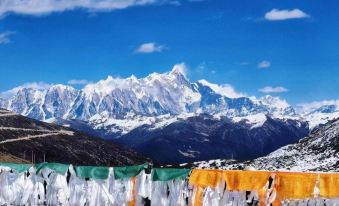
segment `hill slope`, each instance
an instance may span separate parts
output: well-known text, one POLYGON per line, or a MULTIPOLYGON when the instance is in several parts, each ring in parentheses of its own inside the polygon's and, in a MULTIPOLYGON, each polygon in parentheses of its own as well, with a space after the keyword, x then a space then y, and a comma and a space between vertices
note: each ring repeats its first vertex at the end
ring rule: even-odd
POLYGON ((199 167, 218 168, 243 168, 247 166, 251 166, 257 169, 272 170, 282 170, 305 171, 339 171, 339 119, 328 122, 328 123, 314 131, 308 136, 300 140, 298 143, 285 146, 275 151, 264 157, 258 158, 252 161, 243 162, 228 160, 214 160, 206 162, 200 162, 195 165, 199 167))
POLYGON ((314 131, 308 136, 302 139, 296 144, 288 145, 272 153, 266 157, 259 158, 252 163, 254 167, 260 168, 275 169, 280 169, 318 171, 339 171, 339 119, 326 124, 322 127, 314 131))
POLYGON ((0 162, 4 162, 17 163, 29 163, 29 161, 27 160, 25 160, 21 158, 19 158, 10 154, 8 154, 0 153, 0 162))
POLYGON ((44 160, 51 162, 68 163, 86 165, 130 165, 143 163, 150 160, 129 149, 98 138, 92 137, 80 132, 64 127, 27 118, 8 111, 0 109, 0 153, 6 154, 9 157, 15 157, 21 159, 31 160, 33 155, 36 162, 40 162, 44 160))
POLYGON ((191 117, 187 119, 174 122, 160 129, 150 129, 146 126, 140 127, 136 129, 116 140, 131 147, 137 151, 162 163, 179 163, 220 158, 232 158, 240 160, 246 160, 255 158, 266 155, 282 146, 296 142, 301 138, 308 134, 308 125, 294 120, 285 120, 273 119, 266 116, 261 117, 265 120, 258 125, 251 124, 246 121, 240 121, 236 123, 227 118, 215 119, 209 115, 201 115, 199 116, 191 117))

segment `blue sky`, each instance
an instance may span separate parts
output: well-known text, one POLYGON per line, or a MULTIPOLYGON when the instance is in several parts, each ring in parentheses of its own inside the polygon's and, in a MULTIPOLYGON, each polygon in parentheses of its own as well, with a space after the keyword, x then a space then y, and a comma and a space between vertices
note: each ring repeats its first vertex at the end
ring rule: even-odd
POLYGON ((211 82, 221 84, 226 83, 231 85, 238 91, 251 95, 260 96, 269 93, 280 96, 288 100, 291 104, 339 98, 339 12, 339 2, 331 0, 325 2, 318 0, 311 1, 305 0, 193 0, 189 1, 145 0, 94 0, 86 1, 46 0, 50 5, 29 4, 35 0, 4 0, 0 6, 0 91, 5 91, 28 82, 66 83, 72 80, 98 81, 105 78, 109 75, 123 77, 133 74, 141 78, 152 72, 164 72, 170 70, 174 64, 184 62, 187 66, 190 80, 206 79, 211 82))

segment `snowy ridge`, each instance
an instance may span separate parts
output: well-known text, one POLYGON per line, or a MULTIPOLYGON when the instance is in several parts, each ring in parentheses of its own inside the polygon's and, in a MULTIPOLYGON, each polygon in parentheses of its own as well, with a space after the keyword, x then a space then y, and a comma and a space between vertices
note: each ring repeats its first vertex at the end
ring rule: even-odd
POLYGON ((248 97, 244 94, 237 92, 229 85, 217 85, 204 80, 193 83, 188 80, 184 72, 186 69, 184 64, 176 64, 171 71, 162 74, 153 73, 143 78, 137 78, 133 75, 125 79, 108 76, 107 79, 86 85, 83 89, 79 90, 69 86, 59 84, 33 88, 21 86, 6 93, 6 99, 0 99, 0 107, 4 108, 35 119, 50 122, 60 119, 70 120, 74 119, 86 121, 95 129, 107 129, 112 132, 126 133, 141 125, 152 125, 157 128, 187 116, 198 115, 204 113, 210 114, 217 118, 225 116, 236 122, 244 120, 249 124, 253 124, 253 128, 260 127, 265 121, 265 115, 273 118, 286 120, 290 119, 304 121, 308 121, 311 128, 315 127, 339 116, 339 102, 324 102, 320 104, 304 105, 302 110, 298 112, 284 100, 268 95, 260 98, 248 97), (13 93, 12 97, 7 95, 13 93))
POLYGON ((260 114, 270 115, 274 117, 278 117, 295 114, 294 110, 285 101, 275 97, 266 96, 260 99, 250 98, 236 92, 229 85, 223 85, 219 86, 203 80, 193 83, 189 82, 184 73, 185 69, 185 64, 179 64, 174 66, 172 70, 163 74, 153 73, 146 77, 138 79, 134 76, 125 79, 109 77, 96 83, 86 85, 82 90, 77 90, 72 87, 63 85, 51 85, 45 88, 32 88, 18 87, 17 93, 6 99, 0 100, 0 106, 20 114, 36 119, 50 122, 57 118, 66 119, 76 119, 88 121, 95 128, 104 128, 108 126, 116 127, 123 133, 131 130, 138 126, 145 124, 156 124, 155 127, 164 125, 179 118, 183 118, 188 115, 204 113, 213 114, 217 116, 238 117, 243 117, 260 114), (161 119, 165 122, 160 123, 161 119))

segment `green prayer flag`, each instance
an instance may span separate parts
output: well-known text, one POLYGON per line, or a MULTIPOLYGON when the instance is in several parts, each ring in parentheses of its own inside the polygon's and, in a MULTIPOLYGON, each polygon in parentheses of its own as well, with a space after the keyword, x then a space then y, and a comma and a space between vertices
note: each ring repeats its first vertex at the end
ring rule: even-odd
POLYGON ((30 164, 26 164, 10 163, 0 163, 0 166, 3 166, 8 167, 15 171, 19 173, 23 172, 28 171, 31 166, 32 168, 32 165, 30 164))
POLYGON ((114 174, 114 178, 117 179, 122 179, 134 177, 138 175, 143 169, 147 168, 148 164, 145 164, 141 165, 131 166, 119 167, 115 167, 113 168, 114 174))
POLYGON ((89 166, 76 166, 75 169, 76 175, 81 178, 100 179, 107 179, 109 176, 109 167, 105 167, 89 166))
POLYGON ((186 169, 168 168, 153 168, 152 173, 152 181, 166 181, 175 179, 179 179, 182 180, 186 178, 190 172, 190 169, 186 169))
POLYGON ((69 164, 53 163, 43 162, 45 163, 40 163, 36 165, 37 173, 39 173, 42 169, 47 168, 48 168, 55 171, 56 172, 62 175, 65 175, 68 170, 70 165, 69 164))

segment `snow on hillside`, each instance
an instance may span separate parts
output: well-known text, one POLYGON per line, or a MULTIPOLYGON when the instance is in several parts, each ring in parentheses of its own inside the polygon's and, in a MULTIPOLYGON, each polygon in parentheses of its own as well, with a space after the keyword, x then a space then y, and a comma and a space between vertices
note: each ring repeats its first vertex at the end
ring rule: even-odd
POLYGON ((311 129, 315 128, 320 125, 326 124, 326 123, 339 117, 339 111, 335 111, 337 112, 329 113, 320 113, 322 112, 317 113, 313 113, 304 115, 304 119, 309 123, 309 126, 311 129))
POLYGON ((246 122, 251 125, 252 125, 251 128, 261 127, 265 122, 267 119, 266 115, 264 114, 258 113, 260 114, 256 114, 243 117, 234 117, 233 120, 235 122, 239 122, 244 120, 246 122))
POLYGON ((89 124, 95 129, 104 130, 108 133, 118 133, 122 135, 127 133, 139 127, 148 125, 150 130, 164 127, 168 125, 181 119, 186 119, 195 115, 194 113, 183 113, 179 115, 170 115, 168 114, 156 116, 127 116, 126 118, 122 119, 109 118, 107 114, 104 113, 95 115, 89 119, 89 124))

